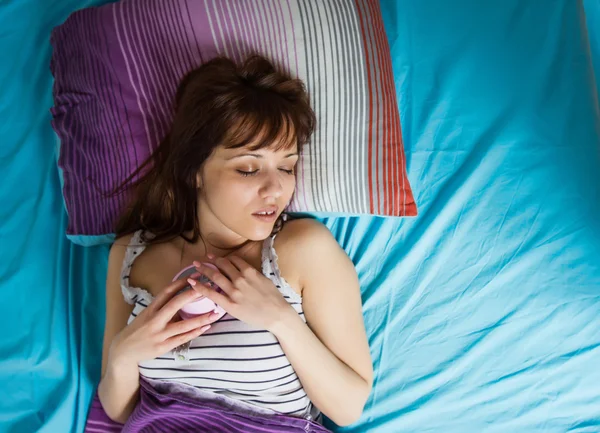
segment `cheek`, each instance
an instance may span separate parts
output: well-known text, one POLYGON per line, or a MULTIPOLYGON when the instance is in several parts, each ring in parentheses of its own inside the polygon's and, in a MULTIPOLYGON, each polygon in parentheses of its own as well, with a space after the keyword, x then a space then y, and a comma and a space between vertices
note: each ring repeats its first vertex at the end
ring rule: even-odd
POLYGON ((245 204, 253 199, 254 190, 246 179, 231 177, 222 177, 215 187, 213 197, 226 206, 237 206, 245 204))
POLYGON ((295 191, 297 183, 295 175, 294 177, 290 175, 288 180, 286 180, 285 185, 285 190, 288 196, 288 198, 292 198, 291 197, 295 191))

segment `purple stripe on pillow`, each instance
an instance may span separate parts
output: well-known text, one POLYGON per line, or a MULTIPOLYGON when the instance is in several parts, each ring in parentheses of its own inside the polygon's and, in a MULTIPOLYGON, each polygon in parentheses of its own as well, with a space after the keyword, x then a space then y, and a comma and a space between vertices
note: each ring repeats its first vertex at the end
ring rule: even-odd
POLYGON ((256 1, 256 10, 260 20, 261 29, 263 33, 263 37, 267 46, 266 52, 270 59, 277 62, 276 51, 276 44, 274 40, 274 36, 272 31, 270 17, 266 5, 266 0, 256 1))
POLYGON ((172 115, 170 108, 172 101, 167 96, 166 92, 159 91, 173 81, 166 71, 173 70, 163 67, 161 56, 158 56, 156 50, 152 51, 152 47, 162 47, 162 44, 158 43, 156 32, 146 30, 151 27, 148 18, 149 18, 145 8, 136 8, 137 16, 132 17, 132 22, 131 26, 134 30, 136 45, 140 47, 140 52, 142 55, 142 59, 147 59, 143 62, 148 72, 149 77, 148 82, 154 84, 154 89, 149 89, 149 93, 156 102, 154 106, 156 114, 150 117, 157 131, 158 140, 160 141, 169 125, 172 115), (146 44, 140 43, 144 38, 139 34, 144 34, 153 44, 146 44))
POLYGON ((243 49, 240 43, 242 36, 238 33, 230 2, 219 2, 219 8, 221 11, 221 22, 223 26, 223 30, 227 33, 229 42, 231 47, 232 56, 236 61, 241 61, 245 58, 243 49))
MULTIPOLYGON (((118 71, 116 77, 130 77, 123 89, 123 97, 125 104, 122 108, 126 111, 137 112, 131 109, 131 105, 139 107, 140 112, 144 112, 137 87, 137 85, 132 78, 132 73, 129 56, 124 48, 123 41, 124 35, 121 29, 122 25, 122 21, 119 16, 117 8, 111 8, 106 10, 106 15, 110 15, 112 19, 106 19, 105 22, 112 24, 112 28, 106 31, 109 34, 114 34, 111 53, 118 57, 112 61, 118 71)), ((147 143, 151 136, 145 116, 135 115, 130 118, 131 139, 131 143, 125 143, 120 153, 133 147, 137 148, 136 163, 140 164, 149 156, 151 149, 150 144, 144 148, 140 146, 133 146, 134 143, 139 142, 147 143)), ((129 169, 127 175, 134 170, 129 169)), ((104 66, 97 63, 98 67, 104 66)), ((112 113, 106 113, 107 116, 112 113)))
MULTIPOLYGON (((101 172, 101 177, 91 176, 88 180, 88 187, 91 189, 95 188, 102 191, 107 189, 106 180, 110 174, 109 167, 100 164, 100 157, 99 146, 94 146, 88 154, 86 159, 89 167, 93 170, 95 168, 99 168, 101 172)), ((97 137, 105 135, 114 135, 117 131, 112 127, 111 120, 102 115, 100 110, 96 108, 93 113, 93 117, 89 122, 95 132, 88 140, 97 142, 97 137)), ((92 88, 91 83, 100 83, 99 92, 101 95, 106 87, 105 75, 100 73, 98 69, 94 67, 90 58, 86 56, 83 64, 85 71, 80 78, 86 81, 85 87, 92 88), (89 81, 84 79, 89 76, 89 81)), ((91 40, 98 41, 90 30, 94 23, 92 17, 88 17, 88 21, 83 30, 85 37, 91 40)))
MULTIPOLYGON (((161 105, 168 110, 167 120, 159 132, 159 143, 164 138, 170 127, 174 113, 174 105, 172 96, 176 90, 176 85, 180 78, 188 72, 196 63, 192 56, 189 45, 189 41, 185 39, 183 30, 175 34, 174 30, 178 30, 184 28, 184 19, 182 15, 185 11, 183 8, 172 8, 169 2, 158 3, 163 7, 160 8, 166 12, 160 15, 164 16, 165 22, 169 23, 167 27, 169 31, 168 37, 163 33, 159 31, 160 27, 155 26, 146 28, 140 36, 138 43, 141 45, 147 45, 144 40, 150 34, 157 34, 157 42, 154 46, 160 47, 161 51, 161 55, 171 60, 173 66, 164 69, 164 80, 161 84, 156 78, 150 81, 154 92, 162 96, 162 101, 161 105), (170 54, 174 52, 178 54, 175 58, 170 54), (176 43, 168 43, 169 39, 176 43)), ((143 10, 149 15, 157 15, 140 5, 139 10, 143 10)))
POLYGON ((187 20, 186 23, 186 28, 188 28, 193 39, 192 44, 196 50, 197 54, 197 57, 200 61, 200 63, 204 63, 204 58, 202 54, 202 51, 198 42, 198 38, 195 27, 192 23, 192 19, 189 6, 189 2, 185 0, 185 7, 187 20))
POLYGON ((230 18, 226 16, 225 6, 222 1, 206 0, 206 12, 210 17, 213 32, 216 43, 220 41, 223 49, 217 54, 229 57, 235 60, 238 58, 238 50, 235 44, 235 36, 233 33, 233 26, 228 22, 230 18))
POLYGON ((127 10, 123 8, 113 8, 113 15, 119 46, 125 58, 125 64, 129 80, 129 84, 132 88, 142 121, 143 129, 145 133, 144 141, 147 145, 147 152, 148 156, 152 152, 151 143, 154 143, 154 135, 149 124, 145 102, 148 99, 141 85, 140 78, 139 67, 135 58, 134 48, 131 43, 128 34, 128 30, 131 24, 124 18, 127 10))
POLYGON ((287 70, 288 68, 285 58, 283 54, 283 48, 282 35, 278 27, 280 24, 280 19, 277 14, 276 6, 274 5, 272 0, 265 0, 264 6, 268 13, 268 19, 270 27, 273 37, 273 42, 274 48, 273 53, 273 57, 277 63, 283 68, 287 70))
MULTIPOLYGON (((161 2, 158 9, 164 17, 171 35, 170 41, 171 39, 170 49, 176 53, 176 61, 182 74, 184 74, 189 70, 195 66, 186 49, 182 33, 183 29, 179 24, 177 18, 178 11, 180 10, 180 0, 177 1, 161 2)), ((138 7, 143 7, 143 4, 142 4, 138 7)), ((144 0, 139 2, 143 3, 144 0)))
POLYGON ((193 51, 188 35, 189 35, 185 26, 184 16, 185 10, 182 5, 186 4, 186 0, 179 0, 178 4, 173 9, 173 14, 176 19, 176 27, 179 31, 180 39, 182 48, 186 48, 182 51, 184 51, 186 62, 186 71, 196 67, 200 64, 198 58, 194 56, 193 51))
POLYGON ((259 14, 261 17, 261 23, 263 24, 265 35, 269 44, 269 54, 270 58, 277 62, 281 61, 277 57, 277 42, 275 33, 273 28, 272 15, 269 10, 268 2, 263 0, 264 1, 258 2, 259 10, 259 14))
POLYGON ((270 28, 269 18, 265 9, 265 4, 264 0, 255 0, 254 6, 255 8, 255 12, 258 18, 257 20, 259 24, 260 32, 265 45, 265 52, 269 58, 275 60, 275 51, 274 47, 273 38, 270 28))
POLYGON ((226 27, 226 31, 228 32, 232 51, 234 53, 233 57, 236 61, 240 61, 245 58, 243 45, 241 44, 242 38, 239 29, 239 23, 235 16, 233 5, 229 2, 224 2, 221 7, 222 13, 222 17, 226 27))
POLYGON ((217 3, 213 0, 206 0, 207 8, 207 12, 211 18, 212 30, 214 36, 215 44, 221 41, 221 49, 218 54, 230 57, 233 55, 229 41, 222 25, 217 3))
MULTIPOLYGON (((86 194, 91 193, 92 184, 87 179, 93 179, 92 173, 90 173, 91 165, 87 163, 83 148, 78 148, 71 157, 76 167, 81 167, 81 171, 76 173, 74 185, 75 193, 78 200, 83 200, 86 194)), ((84 104, 89 96, 86 84, 83 81, 86 74, 86 66, 87 53, 77 53, 82 55, 78 56, 72 55, 71 60, 73 63, 73 67, 78 73, 74 78, 73 84, 76 86, 73 101, 75 106, 79 106, 84 104)), ((93 143, 87 137, 93 134, 85 135, 86 127, 93 128, 96 124, 92 117, 94 113, 87 111, 83 111, 82 116, 84 120, 84 125, 77 125, 76 133, 81 139, 89 142, 92 146, 89 153, 92 153, 94 148, 93 143)), ((76 41, 72 40, 67 42, 71 53, 75 53, 77 48, 76 41)), ((98 203, 94 203, 92 207, 92 212, 96 215, 99 211, 98 203)), ((88 25, 85 20, 79 25, 83 31, 88 25)), ((82 215, 79 222, 81 224, 82 215)))
MULTIPOLYGON (((93 57, 86 53, 86 66, 91 71, 89 75, 91 79, 86 81, 86 88, 91 89, 96 88, 106 106, 101 106, 97 104, 90 104, 90 112, 94 112, 89 124, 95 126, 99 132, 95 134, 89 134, 89 154, 94 158, 90 163, 91 177, 88 182, 91 188, 98 190, 97 194, 103 197, 98 203, 95 215, 101 215, 107 212, 105 205, 109 200, 105 195, 114 188, 114 171, 121 176, 126 173, 126 167, 130 162, 117 157, 112 159, 113 167, 104 163, 105 156, 104 147, 108 144, 115 152, 110 152, 115 156, 123 144, 120 138, 114 141, 113 137, 121 137, 123 132, 114 116, 106 116, 106 112, 118 112, 120 103, 116 98, 116 94, 111 82, 112 71, 106 68, 97 68, 93 57), (97 174, 100 169, 102 174, 97 174)), ((109 53, 106 39, 102 33, 92 30, 98 25, 96 16, 90 15, 85 30, 85 38, 91 41, 98 51, 105 53, 109 53)))
POLYGON ((248 35, 247 41, 249 50, 254 53, 259 51, 259 39, 256 33, 255 17, 250 9, 249 2, 234 2, 239 8, 242 20, 241 24, 244 28, 248 35))
MULTIPOLYGON (((115 51, 110 49, 111 43, 115 43, 110 39, 106 26, 100 26, 102 33, 99 39, 102 46, 107 65, 110 71, 106 71, 112 79, 106 81, 113 86, 113 93, 107 89, 107 93, 111 93, 114 95, 113 104, 110 109, 112 113, 117 113, 122 112, 122 116, 112 116, 121 133, 116 136, 112 145, 113 154, 116 155, 115 162, 118 167, 117 176, 107 176, 107 183, 110 191, 117 187, 120 179, 125 179, 129 174, 127 167, 138 166, 142 160, 138 155, 136 146, 127 145, 134 142, 133 132, 129 111, 125 109, 126 105, 122 86, 120 82, 113 80, 117 76, 119 62, 115 57, 115 51), (118 123, 121 118, 121 124, 118 123)), ((121 194, 114 198, 119 209, 124 205, 125 196, 121 194)), ((105 203, 105 206, 111 208, 110 203, 105 203)), ((106 141, 110 143, 111 139, 106 141)))
POLYGON ((211 41, 215 46, 217 55, 226 55, 226 49, 225 44, 219 36, 218 31, 216 25, 215 17, 215 13, 214 9, 211 13, 211 4, 208 0, 204 0, 203 5, 204 9, 203 13, 207 15, 208 21, 208 29, 210 29, 211 41))
POLYGON ((231 12, 232 19, 235 23, 235 29, 237 36, 237 41, 240 46, 240 50, 242 57, 246 57, 250 54, 251 50, 247 42, 249 38, 245 22, 243 19, 243 11, 239 3, 240 2, 227 2, 228 12, 230 8, 231 12))
POLYGON ((285 2, 282 0, 271 0, 270 5, 274 18, 274 23, 273 25, 274 31, 277 35, 278 39, 279 58, 279 62, 290 75, 294 76, 295 71, 292 66, 291 54, 288 50, 288 43, 285 26, 285 17, 283 14, 282 4, 285 2))
MULTIPOLYGON (((166 13, 154 13, 155 8, 164 11, 164 5, 161 9, 162 0, 148 0, 151 4, 151 8, 148 12, 149 19, 148 26, 148 32, 156 37, 155 48, 157 51, 157 55, 167 60, 165 67, 165 79, 169 80, 174 76, 180 77, 184 75, 186 71, 183 66, 181 61, 177 57, 177 44, 172 43, 175 39, 172 27, 168 25, 166 13)), ((171 82, 169 87, 175 88, 176 84, 171 82)))
POLYGON ((255 12, 256 8, 252 0, 248 0, 247 2, 243 2, 246 8, 249 19, 253 40, 253 46, 261 53, 266 53, 267 49, 266 47, 264 38, 261 33, 259 21, 260 17, 255 12))
POLYGON ((255 0, 248 0, 247 5, 249 9, 249 13, 252 15, 252 21, 255 38, 256 47, 260 50, 261 53, 268 54, 269 50, 266 39, 263 33, 260 14, 257 13, 257 6, 255 0))
POLYGON ((148 153, 153 152, 150 143, 157 143, 160 139, 155 123, 153 120, 156 116, 152 113, 153 109, 150 103, 151 97, 147 89, 148 75, 150 72, 145 61, 145 54, 142 53, 143 47, 134 33, 134 28, 137 22, 136 12, 138 8, 125 9, 121 8, 118 15, 123 31, 122 36, 123 44, 131 73, 132 84, 135 88, 139 96, 138 102, 144 121, 148 136, 148 153))
POLYGON ((242 61, 244 57, 239 43, 240 37, 237 32, 234 23, 234 18, 231 13, 231 9, 229 5, 230 2, 216 2, 215 7, 220 11, 219 22, 225 35, 229 43, 229 47, 232 58, 238 61, 242 61))
MULTIPOLYGON (((108 109, 113 110, 117 108, 114 92, 109 90, 109 85, 110 79, 107 71, 94 67, 92 62, 88 62, 92 71, 94 82, 100 83, 99 93, 105 101, 108 109)), ((98 120, 97 125, 104 133, 113 137, 117 137, 123 132, 119 128, 115 118, 104 116, 97 110, 96 115, 98 120)), ((106 48, 100 34, 92 31, 95 21, 91 19, 86 27, 86 37, 94 43, 101 51, 106 52, 106 48)), ((107 191, 111 188, 110 181, 110 170, 104 166, 103 169, 103 176, 99 179, 92 179, 90 183, 96 183, 101 191, 107 191)), ((102 159, 100 150, 98 145, 93 154, 95 166, 101 165, 102 159)), ((117 171, 123 172, 124 166, 122 162, 116 161, 118 165, 117 171)))
MULTIPOLYGON (((84 182, 88 179, 87 166, 82 163, 81 153, 81 149, 76 149, 72 157, 73 161, 77 167, 81 167, 82 169, 75 177, 74 187, 77 198, 80 200, 84 194, 83 190, 90 187, 90 183, 84 182), (83 179, 81 179, 80 175, 83 175, 83 179)), ((82 56, 76 61, 77 57, 73 58, 74 67, 79 71, 81 67, 84 57, 82 56)), ((82 102, 81 93, 75 93, 73 99, 74 104, 77 106, 82 102)), ((87 113, 83 112, 85 125, 90 125, 89 119, 87 117, 87 113)), ((76 132, 78 137, 80 132, 83 129, 81 125, 77 125, 77 129, 76 132)), ((79 80, 75 80, 73 84, 77 84, 77 88, 81 88, 79 80)), ((68 46, 73 50, 72 45, 68 46)), ((91 210, 96 211, 96 208, 91 210)), ((69 41, 72 43, 75 41, 69 41)), ((81 138, 85 140, 85 137, 81 138)))

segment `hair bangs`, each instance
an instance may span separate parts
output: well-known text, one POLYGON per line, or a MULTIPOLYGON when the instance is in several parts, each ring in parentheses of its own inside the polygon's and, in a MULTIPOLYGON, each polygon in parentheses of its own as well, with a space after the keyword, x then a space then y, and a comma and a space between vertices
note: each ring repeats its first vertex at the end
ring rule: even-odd
POLYGON ((243 114, 230 122, 231 127, 228 132, 224 143, 226 147, 233 148, 247 147, 253 151, 266 148, 276 151, 290 149, 300 150, 304 140, 303 136, 311 134, 304 132, 305 126, 301 114, 277 95, 266 95, 262 94, 245 102, 239 110, 243 114))

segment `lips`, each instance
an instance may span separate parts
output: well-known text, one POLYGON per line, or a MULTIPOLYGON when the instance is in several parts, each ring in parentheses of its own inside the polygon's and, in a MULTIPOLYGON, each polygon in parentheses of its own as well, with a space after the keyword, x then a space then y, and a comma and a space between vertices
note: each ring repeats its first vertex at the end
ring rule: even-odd
POLYGON ((277 206, 270 206, 261 209, 253 213, 253 215, 265 217, 269 217, 273 216, 277 214, 278 208, 277 206))
POLYGON ((278 213, 278 206, 270 206, 261 209, 253 213, 252 216, 261 221, 267 223, 273 223, 277 219, 278 213))

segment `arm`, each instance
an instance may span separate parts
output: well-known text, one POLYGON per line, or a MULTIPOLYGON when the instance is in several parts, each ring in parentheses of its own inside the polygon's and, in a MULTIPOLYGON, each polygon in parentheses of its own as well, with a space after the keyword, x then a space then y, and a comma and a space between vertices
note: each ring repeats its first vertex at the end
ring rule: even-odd
POLYGON ((102 358, 102 365, 101 380, 98 387, 98 396, 107 415, 116 422, 125 423, 137 403, 139 387, 139 375, 138 366, 129 364, 117 365, 109 362, 109 353, 111 345, 116 335, 127 325, 127 321, 133 307, 125 302, 120 287, 120 273, 126 249, 121 243, 128 244, 127 239, 112 246, 109 257, 106 296, 106 316, 102 358))
POLYGON ((114 421, 125 423, 133 411, 139 398, 139 390, 140 386, 138 364, 143 360, 155 358, 203 334, 220 315, 213 313, 204 314, 188 320, 177 320, 177 313, 184 305, 198 298, 198 294, 193 290, 177 295, 187 284, 184 280, 175 281, 161 291, 147 307, 127 326, 127 320, 133 308, 126 304, 120 290, 120 271, 125 252, 125 247, 114 244, 110 254, 107 284, 106 319, 103 353, 102 376, 98 389, 98 396, 107 415, 114 421))
POLYGON ((358 420, 371 390, 373 371, 363 320, 359 283, 353 264, 326 227, 312 220, 300 220, 295 222, 298 237, 293 235, 294 254, 301 265, 301 284, 303 291, 303 305, 308 327, 293 310, 283 316, 273 330, 312 402, 327 416, 340 426, 348 425, 358 420))
POLYGON ((223 293, 217 292, 208 285, 188 278, 189 284, 202 294, 217 303, 233 316, 256 327, 269 330, 277 337, 309 397, 321 411, 339 425, 348 425, 356 421, 360 416, 371 389, 372 379, 372 365, 363 320, 359 284, 354 266, 326 227, 312 220, 298 220, 289 223, 287 246, 294 247, 290 252, 302 277, 300 283, 303 288, 303 305, 309 326, 305 324, 271 281, 241 258, 233 255, 223 259, 208 255, 209 261, 217 266, 218 271, 194 261, 200 273, 205 275, 222 289, 223 293))

